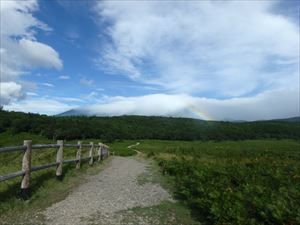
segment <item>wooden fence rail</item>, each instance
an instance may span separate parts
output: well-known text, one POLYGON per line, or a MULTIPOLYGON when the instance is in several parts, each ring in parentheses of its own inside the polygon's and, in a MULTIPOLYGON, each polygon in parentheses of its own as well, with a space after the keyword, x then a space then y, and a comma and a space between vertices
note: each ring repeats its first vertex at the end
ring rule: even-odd
POLYGON ((15 178, 15 177, 22 176, 21 187, 21 194, 22 198, 26 199, 29 197, 30 173, 36 171, 46 169, 52 167, 56 167, 56 177, 61 180, 63 173, 63 164, 72 163, 76 163, 76 169, 80 169, 81 162, 88 160, 90 166, 95 162, 94 157, 97 157, 97 161, 103 160, 109 156, 109 147, 106 145, 101 143, 95 144, 91 141, 90 144, 84 144, 80 141, 76 144, 65 144, 63 140, 58 140, 56 144, 40 144, 32 145, 32 140, 24 140, 23 146, 19 146, 5 147, 0 148, 0 154, 5 153, 19 151, 24 151, 21 170, 19 171, 4 175, 0 175, 0 182, 15 178), (57 148, 56 158, 56 162, 50 162, 52 163, 36 166, 31 167, 31 161, 32 149, 37 150, 48 149, 50 148, 57 148), (77 147, 76 158, 74 159, 63 160, 64 151, 64 147, 77 147), (90 147, 89 156, 85 157, 82 157, 81 150, 82 152, 82 147, 90 147), (94 151, 95 149, 98 155, 94 155, 94 151))

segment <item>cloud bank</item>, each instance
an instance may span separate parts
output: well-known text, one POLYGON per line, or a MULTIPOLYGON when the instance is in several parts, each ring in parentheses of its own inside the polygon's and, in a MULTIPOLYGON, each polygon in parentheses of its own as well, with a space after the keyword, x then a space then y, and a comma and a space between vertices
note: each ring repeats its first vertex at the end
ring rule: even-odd
POLYGON ((157 94, 135 97, 124 97, 120 96, 116 97, 105 97, 97 104, 80 108, 78 110, 89 115, 108 116, 133 115, 164 116, 187 117, 208 120, 257 120, 281 118, 285 118, 300 115, 299 110, 299 89, 289 91, 282 89, 284 90, 270 91, 251 97, 235 98, 223 100, 205 98, 203 97, 194 97, 187 95, 179 95, 157 94))
POLYGON ((65 98, 61 97, 44 98, 36 97, 18 102, 14 102, 6 106, 5 109, 17 111, 41 113, 51 115, 55 115, 71 109, 74 109, 86 115, 107 116, 135 115, 158 116, 162 116, 185 117, 208 120, 245 120, 249 121, 256 120, 262 120, 282 118, 286 118, 300 115, 299 96, 299 89, 295 89, 289 91, 282 89, 283 90, 269 91, 252 97, 234 98, 223 100, 214 99, 202 97, 195 97, 184 94, 179 95, 159 94, 153 94, 142 96, 131 97, 117 96, 113 97, 107 96, 98 97, 98 103, 90 103, 88 99, 65 98))
POLYGON ((3 107, 7 110, 13 111, 28 112, 50 115, 55 115, 61 113, 61 112, 69 110, 78 106, 75 104, 71 104, 65 103, 63 99, 55 100, 57 99, 52 99, 48 97, 46 98, 37 98, 25 99, 21 101, 17 102, 13 102, 3 107))

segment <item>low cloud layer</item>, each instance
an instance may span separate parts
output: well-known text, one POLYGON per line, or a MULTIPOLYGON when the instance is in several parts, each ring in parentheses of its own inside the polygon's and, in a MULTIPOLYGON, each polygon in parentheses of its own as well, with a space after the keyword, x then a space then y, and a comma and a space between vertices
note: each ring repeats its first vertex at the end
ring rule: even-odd
POLYGON ((89 99, 84 99, 57 97, 46 97, 42 98, 36 97, 28 98, 21 101, 15 102, 5 106, 6 110, 29 112, 33 112, 51 115, 56 115, 71 109, 76 109, 79 113, 87 115, 108 116, 135 115, 185 117, 208 120, 248 120, 246 121, 294 117, 300 115, 300 108, 299 89, 280 89, 282 90, 269 91, 250 97, 238 98, 234 98, 223 100, 214 99, 210 98, 196 97, 184 94, 179 95, 159 94, 154 94, 142 96, 132 97, 117 96, 113 97, 107 96, 97 96, 97 104, 90 103, 89 99))
POLYGON ((86 106, 78 109, 90 115, 116 115, 134 115, 169 116, 189 117, 193 118, 209 120, 256 120, 280 118, 286 118, 300 115, 299 108, 299 89, 289 90, 283 89, 281 90, 264 92, 256 96, 244 98, 234 98, 225 100, 221 100, 197 97, 193 97, 188 95, 176 95, 158 94, 135 97, 107 97, 102 99, 101 103, 90 106, 86 106))
POLYGON ((60 99, 61 100, 50 99, 49 97, 45 98, 28 98, 21 101, 16 101, 4 106, 4 109, 12 111, 29 112, 42 114, 51 115, 55 115, 60 113, 71 109, 78 106, 78 105, 65 103, 64 100, 60 99))

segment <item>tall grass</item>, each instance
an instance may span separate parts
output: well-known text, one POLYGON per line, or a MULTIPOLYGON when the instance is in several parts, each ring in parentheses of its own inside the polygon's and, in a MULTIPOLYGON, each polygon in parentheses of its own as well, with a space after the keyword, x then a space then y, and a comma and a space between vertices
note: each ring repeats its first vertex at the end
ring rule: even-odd
POLYGON ((249 141, 198 142, 154 141, 142 141, 138 148, 157 160, 163 172, 173 177, 177 197, 193 209, 194 214, 201 222, 211 224, 300 224, 300 142, 291 140, 253 140, 249 141))
POLYGON ((129 140, 131 141, 126 140, 122 140, 120 141, 116 141, 110 144, 110 151, 115 153, 115 155, 124 156, 131 156, 136 154, 135 147, 131 148, 128 148, 128 146, 135 144, 136 144, 137 141, 135 141, 129 140))

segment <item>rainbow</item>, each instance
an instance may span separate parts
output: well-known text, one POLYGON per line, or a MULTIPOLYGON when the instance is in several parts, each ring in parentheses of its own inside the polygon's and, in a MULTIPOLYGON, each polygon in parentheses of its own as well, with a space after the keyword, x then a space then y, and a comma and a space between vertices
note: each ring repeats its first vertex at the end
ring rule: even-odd
POLYGON ((207 113, 203 111, 200 111, 196 106, 192 105, 188 105, 187 107, 191 113, 192 112, 197 118, 204 120, 214 120, 214 118, 207 113))

